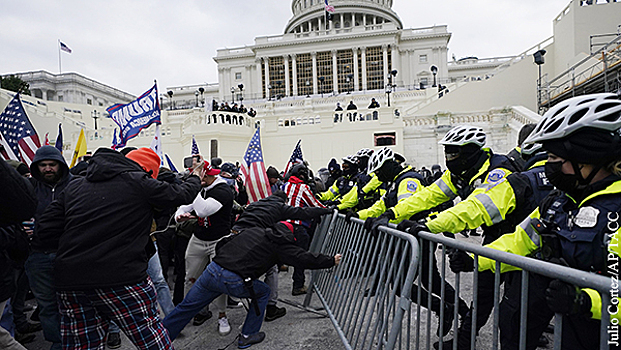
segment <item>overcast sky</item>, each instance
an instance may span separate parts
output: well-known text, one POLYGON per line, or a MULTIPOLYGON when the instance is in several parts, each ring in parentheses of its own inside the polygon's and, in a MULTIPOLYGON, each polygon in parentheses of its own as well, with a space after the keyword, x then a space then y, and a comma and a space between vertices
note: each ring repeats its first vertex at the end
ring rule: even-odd
MULTIPOLYGON (((252 45, 256 36, 282 34, 285 26, 292 15, 290 0, 181 0, 172 1, 152 0, 113 0, 99 1, 77 0, 31 0, 27 1, 2 1, 0 13, 0 74, 44 69, 58 74, 58 39, 62 41, 74 51, 70 54, 62 52, 62 72, 76 72, 137 96, 151 87, 153 79, 157 79, 161 92, 167 87, 217 82, 217 69, 213 58, 218 48, 252 45)), ((518 54, 552 35, 552 20, 569 4, 569 0, 425 0, 394 0, 393 8, 401 18, 405 28, 415 28, 446 24, 452 35, 449 45, 449 60, 453 53, 457 57, 476 56, 480 58, 518 54)))

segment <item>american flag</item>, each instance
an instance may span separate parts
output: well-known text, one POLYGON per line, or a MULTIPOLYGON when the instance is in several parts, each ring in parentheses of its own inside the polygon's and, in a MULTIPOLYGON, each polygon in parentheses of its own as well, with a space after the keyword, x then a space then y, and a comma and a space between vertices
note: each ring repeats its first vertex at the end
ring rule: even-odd
POLYGON ((194 155, 198 155, 200 154, 198 146, 194 137, 194 134, 192 137, 192 145, 191 154, 194 155))
POLYGON ((271 195, 271 190, 263 159, 260 138, 260 128, 257 129, 249 144, 243 160, 241 169, 245 179, 246 179, 246 186, 250 204, 251 203, 267 197, 271 195))
POLYGON ((2 134, 2 138, 1 142, 5 149, 1 152, 4 159, 14 159, 19 160, 29 165, 32 163, 36 151, 41 145, 39 138, 27 116, 19 97, 17 93, 7 106, 0 116, 0 134, 2 134))
POLYGON ((285 168, 284 172, 285 176, 286 176, 288 172, 294 165, 303 163, 303 157, 301 147, 301 140, 299 140, 285 168))
POLYGON ((335 12, 335 10, 334 6, 330 5, 329 6, 328 0, 325 0, 325 9, 327 12, 331 12, 331 13, 335 12))
POLYGON ((72 51, 67 45, 60 41, 59 40, 60 46, 60 50, 64 51, 68 53, 72 53, 72 51))

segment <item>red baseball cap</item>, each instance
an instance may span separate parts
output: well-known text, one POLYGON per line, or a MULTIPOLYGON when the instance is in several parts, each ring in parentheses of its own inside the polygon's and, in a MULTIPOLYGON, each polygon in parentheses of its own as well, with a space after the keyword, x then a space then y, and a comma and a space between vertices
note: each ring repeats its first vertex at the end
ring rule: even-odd
POLYGON ((210 163, 206 160, 204 162, 204 166, 205 174, 208 175, 214 176, 220 174, 221 171, 222 170, 213 168, 210 163))

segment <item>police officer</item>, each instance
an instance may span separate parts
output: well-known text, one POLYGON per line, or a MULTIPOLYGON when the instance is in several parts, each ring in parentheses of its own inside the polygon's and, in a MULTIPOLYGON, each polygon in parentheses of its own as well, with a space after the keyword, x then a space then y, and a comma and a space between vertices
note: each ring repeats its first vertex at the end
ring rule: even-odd
POLYGON ((374 153, 372 149, 364 148, 359 150, 356 154, 358 161, 359 176, 357 178, 356 185, 348 193, 343 196, 340 204, 336 207, 340 212, 350 208, 357 210, 360 210, 368 208, 378 200, 385 191, 385 186, 382 186, 382 182, 378 180, 376 174, 372 172, 367 172, 369 160, 374 153))
POLYGON ((349 155, 341 159, 343 160, 342 167, 342 176, 337 179, 327 192, 320 193, 319 200, 323 201, 328 205, 336 205, 340 204, 340 199, 346 194, 355 186, 357 179, 360 175, 358 171, 358 161, 355 155, 349 155))
MULTIPOLYGON (((610 255, 617 260, 621 250, 617 244, 620 231, 617 226, 611 227, 610 220, 618 218, 621 209, 621 103, 617 95, 607 93, 581 96, 561 102, 549 110, 525 143, 540 142, 548 153, 548 160, 545 166, 546 177, 558 190, 551 193, 527 219, 517 226, 514 233, 506 235, 486 246, 524 256, 531 256, 585 271, 608 275, 607 259, 610 255)), ((555 313, 564 314, 562 338, 563 349, 598 349, 600 339, 601 297, 596 291, 538 275, 531 274, 528 287, 528 310, 527 349, 534 349, 539 337, 555 313)), ((500 327, 502 349, 517 349, 519 341, 520 310, 519 305, 521 287, 518 281, 507 281, 506 294, 500 306, 501 318, 500 327)), ((495 261, 479 256, 479 270, 495 270, 495 261)), ((474 263, 469 256, 462 256, 461 263, 465 266, 474 263)), ((502 264, 501 271, 507 271, 515 268, 502 264)), ((609 316, 619 319, 619 312, 609 316)))
MULTIPOLYGON (((502 221, 504 228, 511 224, 513 228, 531 213, 553 188, 545 176, 544 167, 547 157, 546 152, 536 152, 541 150, 541 144, 535 143, 521 148, 522 154, 520 158, 529 160, 533 164, 529 170, 524 172, 511 174, 503 181, 492 187, 485 193, 497 206, 500 211, 487 211, 485 207, 473 208, 467 208, 470 212, 464 212, 460 205, 445 210, 424 224, 419 224, 411 221, 402 223, 399 228, 414 234, 422 230, 434 233, 448 232, 455 233, 468 229, 475 229, 483 224, 493 226, 495 222, 502 221)), ((477 333, 487 322, 493 308, 494 284, 494 274, 488 271, 478 273, 477 305, 475 309, 477 310, 477 333)), ((458 334, 458 350, 470 349, 472 320, 472 310, 462 320, 458 334)), ((451 261, 459 260, 458 256, 466 252, 458 251, 451 255, 451 261)), ((443 349, 453 349, 452 341, 443 342, 443 349)), ((454 272, 462 272, 461 267, 458 262, 457 266, 451 265, 454 272)), ((502 274, 503 280, 508 277, 502 274)), ((433 346, 438 348, 438 342, 433 346)))

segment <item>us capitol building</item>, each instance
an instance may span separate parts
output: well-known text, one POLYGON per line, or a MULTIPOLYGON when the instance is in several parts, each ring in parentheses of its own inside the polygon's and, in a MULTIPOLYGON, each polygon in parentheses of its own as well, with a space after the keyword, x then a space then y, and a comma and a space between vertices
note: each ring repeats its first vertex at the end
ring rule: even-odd
MULTIPOLYGON (((451 127, 461 124, 479 125, 488 132, 488 145, 501 154, 515 147, 517 132, 523 124, 538 121, 537 110, 555 97, 551 92, 568 68, 581 62, 597 65, 597 52, 593 52, 593 35, 616 33, 621 13, 621 3, 588 4, 578 0, 572 0, 553 20, 554 36, 509 57, 448 59, 448 48, 451 36, 446 25, 418 28, 404 28, 399 15, 392 10, 393 0, 330 0, 336 11, 328 17, 322 0, 293 0, 291 4, 292 16, 281 35, 256 37, 253 45, 219 49, 214 58, 218 66, 218 83, 160 88, 162 109, 162 135, 163 149, 179 167, 184 156, 189 155, 192 136, 196 138, 202 154, 208 157, 220 157, 227 161, 240 161, 256 127, 260 125, 265 163, 283 169, 297 141, 301 138, 304 157, 315 170, 326 166, 332 156, 339 158, 365 147, 374 148, 388 146, 405 155, 412 165, 419 167, 443 162, 443 152, 437 143, 451 127), (256 118, 244 114, 210 110, 213 101, 242 104, 257 111, 256 118), (542 49, 546 51, 544 64, 533 64, 533 53, 542 49), (372 97, 382 106, 376 109, 368 109, 372 97), (357 105, 357 110, 345 110, 350 101, 357 105), (338 103, 344 111, 334 111, 338 103)), ((40 71, 16 73, 29 83, 34 97, 24 96, 26 110, 41 138, 48 132, 53 140, 60 121, 65 133, 65 157, 70 160, 80 128, 86 129, 88 149, 110 146, 115 125, 106 115, 105 108, 113 103, 127 103, 134 97, 76 73, 55 74, 40 71)), ((149 146, 154 134, 154 125, 127 144, 134 147, 149 146)), ((12 96, 11 92, 0 90, 0 107, 4 108, 12 96)), ((610 50, 603 40, 601 50, 610 50)))

